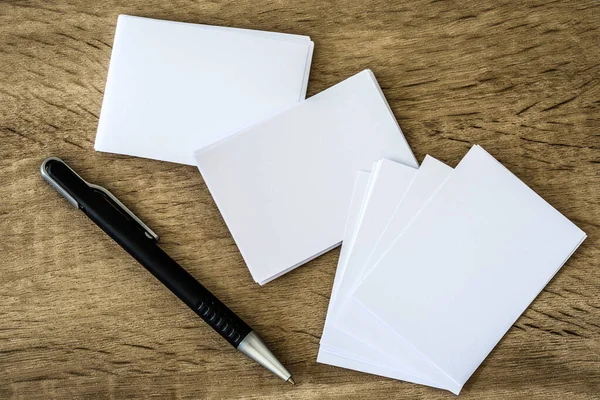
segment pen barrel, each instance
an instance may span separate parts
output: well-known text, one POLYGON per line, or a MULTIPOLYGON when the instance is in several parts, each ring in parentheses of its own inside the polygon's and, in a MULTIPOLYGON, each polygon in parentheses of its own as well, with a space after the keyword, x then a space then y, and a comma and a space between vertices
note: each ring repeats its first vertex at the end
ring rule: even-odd
POLYGON ((95 213, 86 211, 87 215, 103 230, 151 273, 173 293, 227 341, 236 348, 251 330, 248 325, 160 248, 152 240, 139 235, 129 235, 123 230, 102 218, 95 213))
POLYGON ((236 348, 252 330, 248 325, 169 256, 157 246, 156 242, 145 234, 136 223, 125 215, 115 205, 103 198, 61 161, 53 161, 46 166, 48 174, 62 188, 68 188, 68 194, 88 217, 168 288, 226 340, 236 348))
POLYGON ((111 232, 110 227, 99 226, 116 241, 131 255, 199 316, 233 346, 236 348, 251 330, 248 325, 169 256, 154 243, 140 243, 136 240, 121 236, 119 232, 111 232))

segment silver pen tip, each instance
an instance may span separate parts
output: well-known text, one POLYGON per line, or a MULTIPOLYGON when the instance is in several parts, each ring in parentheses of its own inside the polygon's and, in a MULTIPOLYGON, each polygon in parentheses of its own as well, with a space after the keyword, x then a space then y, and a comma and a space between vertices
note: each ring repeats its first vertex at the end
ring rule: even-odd
POLYGON ((287 381, 288 382, 293 385, 295 385, 295 381, 291 378, 293 377, 289 377, 287 381))

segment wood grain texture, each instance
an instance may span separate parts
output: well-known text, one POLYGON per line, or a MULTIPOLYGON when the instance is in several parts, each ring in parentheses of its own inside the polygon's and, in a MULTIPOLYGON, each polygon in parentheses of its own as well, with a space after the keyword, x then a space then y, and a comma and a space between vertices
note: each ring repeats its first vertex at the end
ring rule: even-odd
POLYGON ((0 246, 0 399, 232 398, 301 399, 348 398, 453 399, 451 393, 315 363, 339 251, 334 250, 262 288, 253 281, 196 168, 92 151, 117 15, 123 13, 158 18, 310 35, 316 44, 308 94, 314 94, 365 68, 373 69, 419 161, 428 153, 454 166, 472 144, 479 143, 590 236, 466 384, 462 399, 548 398, 581 399, 600 398, 600 23, 600 4, 596 1, 558 0, 464 2, 420 0, 401 2, 369 0, 351 2, 250 0, 228 1, 152 0, 65 2, 0 1, 0 246), (90 222, 55 193, 39 176, 39 163, 50 154, 61 157, 92 182, 107 186, 161 235, 162 247, 257 329, 294 374, 296 387, 285 385, 235 352, 90 222))

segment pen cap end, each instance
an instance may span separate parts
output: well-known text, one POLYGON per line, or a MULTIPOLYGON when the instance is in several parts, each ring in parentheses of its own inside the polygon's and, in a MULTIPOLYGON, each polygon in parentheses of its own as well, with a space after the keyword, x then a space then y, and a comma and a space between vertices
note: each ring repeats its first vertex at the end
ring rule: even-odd
POLYGON ((60 159, 56 157, 47 157, 42 163, 40 167, 40 172, 43 179, 48 183, 66 199, 74 208, 79 208, 79 204, 72 195, 56 181, 52 176, 51 171, 51 167, 58 165, 58 166, 63 165, 74 174, 78 177, 78 175, 73 171, 60 159))

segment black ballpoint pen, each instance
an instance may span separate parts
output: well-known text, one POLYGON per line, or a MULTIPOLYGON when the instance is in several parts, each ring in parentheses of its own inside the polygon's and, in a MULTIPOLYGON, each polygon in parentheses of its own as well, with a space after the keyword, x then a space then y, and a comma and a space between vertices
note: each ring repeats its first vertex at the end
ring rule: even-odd
POLYGON ((286 381, 294 384, 291 375, 269 350, 255 332, 240 318, 220 301, 185 270, 157 246, 158 236, 107 190, 97 185, 89 183, 84 180, 59 158, 51 157, 43 161, 41 168, 41 176, 75 207, 81 210, 97 225, 141 264, 235 348, 286 381))

